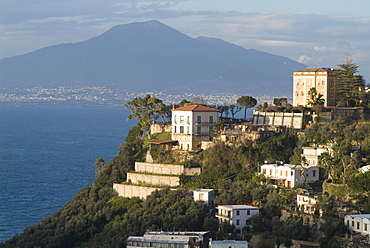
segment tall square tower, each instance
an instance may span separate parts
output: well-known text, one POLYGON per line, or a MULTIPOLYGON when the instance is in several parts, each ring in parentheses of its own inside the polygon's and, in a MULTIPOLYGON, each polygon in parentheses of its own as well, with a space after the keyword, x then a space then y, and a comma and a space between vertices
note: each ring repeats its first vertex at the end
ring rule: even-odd
POLYGON ((202 141, 211 141, 211 132, 215 127, 219 119, 219 115, 218 114, 219 110, 204 106, 200 105, 190 105, 178 108, 172 110, 172 140, 178 140, 180 149, 185 150, 194 150, 201 149, 201 145, 202 141))
POLYGON ((293 72, 293 106, 297 106, 301 105, 303 106, 307 106, 309 101, 309 92, 311 88, 315 88, 317 92, 321 94, 323 99, 325 100, 324 106, 336 106, 336 96, 337 96, 335 88, 336 82, 338 75, 338 69, 328 68, 312 67, 314 68, 308 68, 301 70, 293 72))

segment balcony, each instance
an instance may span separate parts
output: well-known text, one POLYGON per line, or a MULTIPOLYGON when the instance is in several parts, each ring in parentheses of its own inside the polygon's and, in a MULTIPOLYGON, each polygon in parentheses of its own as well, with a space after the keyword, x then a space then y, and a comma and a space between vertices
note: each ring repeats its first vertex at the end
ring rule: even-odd
POLYGON ((208 135, 209 137, 210 133, 208 132, 196 132, 195 135, 200 136, 204 135, 208 135))
POLYGON ((195 124, 198 126, 204 125, 205 126, 210 125, 214 125, 217 123, 213 122, 196 122, 195 124))
POLYGON ((226 214, 219 214, 218 212, 215 216, 217 217, 215 218, 221 218, 229 220, 231 220, 231 215, 230 214, 224 215, 226 214))

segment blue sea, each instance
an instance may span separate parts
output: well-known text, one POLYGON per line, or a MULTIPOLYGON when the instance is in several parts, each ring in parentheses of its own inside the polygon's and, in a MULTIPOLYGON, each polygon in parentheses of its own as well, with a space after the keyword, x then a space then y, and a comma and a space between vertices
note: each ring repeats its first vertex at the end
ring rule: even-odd
POLYGON ((81 189, 86 185, 90 186, 95 178, 95 172, 94 161, 101 156, 107 162, 117 155, 119 146, 124 140, 129 129, 135 124, 135 120, 127 122, 125 117, 129 112, 123 107, 74 107, 0 106, 0 242, 6 241, 16 234, 22 233, 26 227, 37 224, 45 217, 51 215, 66 203, 72 200, 77 191, 81 189))

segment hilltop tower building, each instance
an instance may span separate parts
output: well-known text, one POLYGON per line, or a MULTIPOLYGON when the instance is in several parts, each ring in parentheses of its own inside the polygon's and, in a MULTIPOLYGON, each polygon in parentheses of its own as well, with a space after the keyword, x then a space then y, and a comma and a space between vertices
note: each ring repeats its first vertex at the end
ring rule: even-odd
POLYGON ((219 119, 219 115, 218 114, 219 110, 200 105, 190 105, 188 106, 182 107, 172 110, 172 140, 178 140, 179 144, 179 148, 182 150, 197 150, 202 148, 202 143, 211 141, 211 134, 215 127, 219 119))
POLYGON ((335 88, 336 82, 338 75, 338 69, 328 68, 314 67, 312 68, 308 68, 301 70, 295 71, 292 76, 293 76, 293 106, 297 106, 301 105, 303 106, 307 106, 309 101, 309 92, 311 88, 315 88, 317 92, 321 94, 323 99, 325 100, 324 107, 336 105, 336 92, 335 88))

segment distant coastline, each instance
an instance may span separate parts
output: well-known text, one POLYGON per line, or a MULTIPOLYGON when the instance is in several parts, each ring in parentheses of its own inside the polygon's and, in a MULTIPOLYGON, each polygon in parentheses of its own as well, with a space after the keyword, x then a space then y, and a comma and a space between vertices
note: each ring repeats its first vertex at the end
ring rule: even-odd
MULTIPOLYGON (((18 88, 0 89, 0 106, 63 106, 70 107, 75 106, 94 107, 103 106, 105 107, 110 106, 114 107, 121 106, 126 102, 131 100, 135 97, 142 97, 149 93, 151 95, 161 99, 167 104, 177 103, 184 99, 190 100, 195 97, 201 97, 208 105, 225 105, 234 104, 241 95, 234 93, 196 93, 192 92, 174 93, 160 91, 156 92, 131 92, 120 89, 117 89, 105 87, 71 87, 43 88, 36 87, 32 88, 18 88)), ((254 96, 261 103, 265 102, 272 103, 274 97, 278 97, 271 95, 266 95, 262 96, 254 96)), ((291 96, 283 96, 289 100, 290 100, 291 96)))

